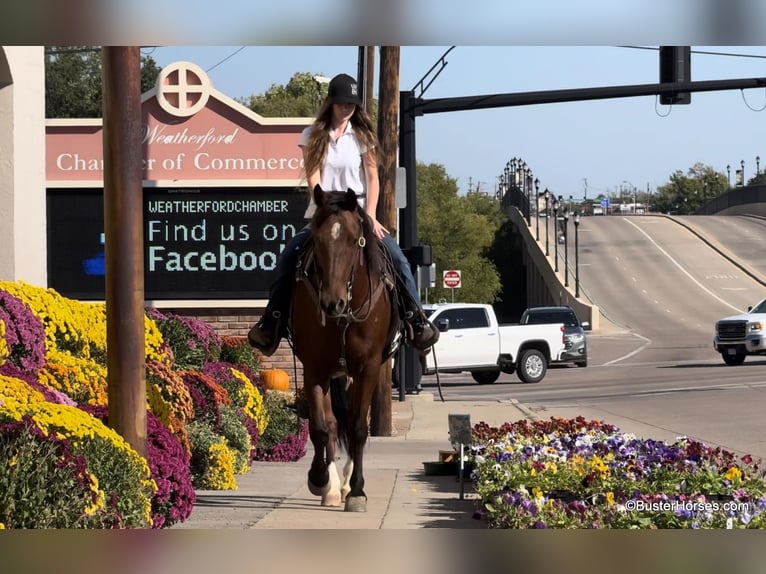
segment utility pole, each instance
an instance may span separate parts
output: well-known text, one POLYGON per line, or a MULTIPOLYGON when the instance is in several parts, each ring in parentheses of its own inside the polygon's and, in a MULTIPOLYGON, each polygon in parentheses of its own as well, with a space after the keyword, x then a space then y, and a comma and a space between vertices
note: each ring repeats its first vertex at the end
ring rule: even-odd
POLYGON ((144 302, 142 144, 140 51, 138 46, 109 46, 103 48, 103 108, 104 208, 106 264, 105 288, 106 310, 109 425, 117 432, 142 456, 147 456, 147 436, 144 302))
MULTIPOLYGON (((378 107, 378 137, 380 145, 379 155, 380 195, 377 208, 377 219, 396 238, 398 223, 398 216, 396 204, 396 179, 398 163, 399 80, 400 66, 400 48, 396 46, 380 46, 379 96, 378 107)), ((372 436, 392 436, 392 407, 391 403, 392 385, 392 362, 389 358, 383 370, 372 401, 370 431, 372 436)))

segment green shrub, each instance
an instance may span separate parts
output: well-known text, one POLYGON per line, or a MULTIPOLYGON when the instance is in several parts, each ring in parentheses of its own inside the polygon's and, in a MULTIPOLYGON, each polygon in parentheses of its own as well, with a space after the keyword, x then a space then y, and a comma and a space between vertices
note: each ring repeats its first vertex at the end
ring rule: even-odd
POLYGON ((222 406, 219 433, 226 438, 229 448, 233 450, 236 456, 235 469, 235 473, 239 474, 243 474, 249 471, 250 467, 251 449, 251 439, 247 429, 240 418, 237 408, 229 406, 222 406))
POLYGON ((223 342, 220 357, 220 361, 231 363, 238 365, 244 365, 248 367, 254 372, 258 373, 261 369, 260 356, 244 337, 236 337, 228 336, 223 338, 223 342))
POLYGON ((0 523, 7 528, 23 529, 64 528, 88 528, 99 527, 103 518, 104 504, 103 495, 99 496, 94 478, 88 471, 84 457, 73 454, 68 440, 53 436, 45 436, 29 418, 21 422, 0 424, 0 507, 0 523))
POLYGON ((288 408, 288 404, 292 401, 290 393, 271 390, 266 392, 264 399, 265 406, 269 416, 269 423, 259 441, 258 450, 267 451, 285 440, 288 436, 300 433, 301 429, 298 417, 292 409, 288 408))

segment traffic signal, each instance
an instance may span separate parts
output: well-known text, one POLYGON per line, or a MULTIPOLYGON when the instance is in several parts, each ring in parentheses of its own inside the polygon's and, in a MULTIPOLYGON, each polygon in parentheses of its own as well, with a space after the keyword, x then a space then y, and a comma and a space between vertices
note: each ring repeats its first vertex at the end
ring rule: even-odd
MULTIPOLYGON (((691 62, 690 64, 691 53, 690 46, 660 46, 660 83, 666 83, 691 82, 691 62)), ((660 101, 662 105, 681 104, 690 104, 691 100, 691 92, 676 92, 676 93, 660 95, 660 101)))

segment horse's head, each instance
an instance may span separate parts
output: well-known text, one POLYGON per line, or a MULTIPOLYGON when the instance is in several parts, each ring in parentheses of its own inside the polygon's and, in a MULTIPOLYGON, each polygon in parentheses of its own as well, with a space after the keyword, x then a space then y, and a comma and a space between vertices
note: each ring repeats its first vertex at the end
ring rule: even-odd
POLYGON ((363 278, 365 259, 365 245, 375 242, 370 220, 359 206, 356 195, 352 189, 342 193, 337 191, 325 192, 318 184, 313 191, 314 200, 317 208, 312 220, 312 232, 315 252, 314 256, 318 274, 319 302, 322 310, 330 317, 337 317, 347 314, 351 305, 351 293, 357 274, 363 278))

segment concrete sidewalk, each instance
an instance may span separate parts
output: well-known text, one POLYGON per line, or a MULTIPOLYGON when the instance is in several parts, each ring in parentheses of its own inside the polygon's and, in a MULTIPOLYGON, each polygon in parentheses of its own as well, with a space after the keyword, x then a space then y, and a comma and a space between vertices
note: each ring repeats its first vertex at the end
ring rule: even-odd
MULTIPOLYGON (((473 529, 486 527, 481 521, 471 518, 476 500, 470 481, 464 483, 464 498, 460 499, 460 484, 456 476, 426 476, 422 462, 439 460, 439 450, 451 450, 448 428, 448 414, 470 414, 472 424, 483 421, 494 426, 511 421, 559 416, 603 419, 603 413, 594 410, 591 416, 582 410, 551 412, 546 409, 534 411, 515 401, 480 402, 462 401, 441 402, 429 393, 408 396, 405 402, 392 402, 392 424, 394 437, 370 437, 365 456, 365 488, 368 498, 367 513, 345 513, 342 508, 321 508, 318 498, 309 493, 305 483, 312 451, 300 461, 291 463, 255 462, 247 475, 237 477, 239 487, 238 491, 198 491, 198 499, 191 517, 174 529, 407 529, 428 528, 473 529)), ((609 417, 606 421, 617 425, 622 431, 659 439, 674 439, 636 420, 609 417)))

